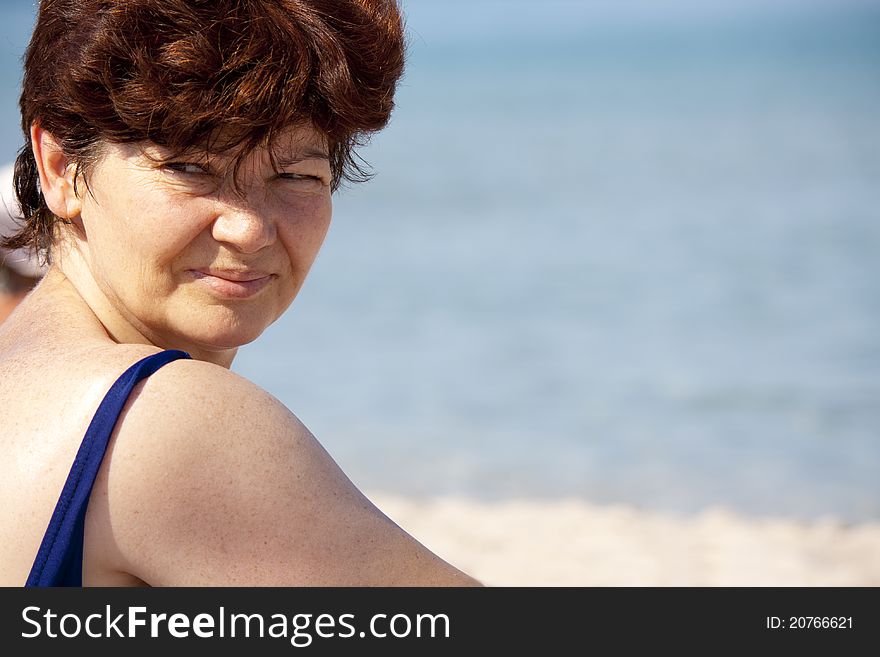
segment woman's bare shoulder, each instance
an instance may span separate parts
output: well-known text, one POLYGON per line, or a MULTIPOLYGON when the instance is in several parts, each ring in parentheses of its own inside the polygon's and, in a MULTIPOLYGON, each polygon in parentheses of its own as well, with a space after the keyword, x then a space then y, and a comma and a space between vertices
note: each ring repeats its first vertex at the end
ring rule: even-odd
MULTIPOLYGON (((138 429, 149 428, 173 432, 184 427, 198 435, 213 433, 209 429, 221 430, 223 435, 230 436, 259 420, 264 429, 287 430, 291 422, 303 429, 291 412, 269 393, 247 379, 221 366, 193 359, 179 359, 166 364, 145 380, 136 388, 126 409, 126 421, 138 429)), ((133 351, 127 359, 132 361, 133 351)), ((140 357, 150 354, 145 351, 140 357)))
POLYGON ((153 585, 406 585, 472 584, 476 583, 437 557, 394 524, 364 497, 295 415, 270 394, 239 375, 209 363, 183 360, 167 364, 136 390, 121 419, 103 476, 107 502, 94 512, 107 515, 102 525, 114 534, 106 537, 115 547, 117 567, 153 585))

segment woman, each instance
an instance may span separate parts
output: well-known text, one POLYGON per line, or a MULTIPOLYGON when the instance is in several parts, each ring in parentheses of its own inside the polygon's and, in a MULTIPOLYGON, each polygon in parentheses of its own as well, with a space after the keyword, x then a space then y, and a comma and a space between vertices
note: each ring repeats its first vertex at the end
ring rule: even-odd
POLYGON ((228 370, 238 347, 256 339, 293 301, 323 241, 331 217, 331 193, 343 179, 361 178, 352 149, 366 136, 386 125, 403 63, 402 24, 394 0, 43 0, 25 62, 21 104, 26 143, 16 162, 16 188, 26 222, 3 246, 47 252, 51 266, 42 282, 0 329, 0 423, 3 428, 0 470, 0 585, 67 585, 472 585, 477 583, 427 550, 378 511, 351 483, 297 418, 269 394, 228 370))

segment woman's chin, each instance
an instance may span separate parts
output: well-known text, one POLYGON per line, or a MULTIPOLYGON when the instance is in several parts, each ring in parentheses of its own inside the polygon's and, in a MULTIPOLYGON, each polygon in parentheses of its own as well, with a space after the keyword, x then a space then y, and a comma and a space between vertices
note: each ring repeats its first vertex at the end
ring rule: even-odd
POLYGON ((179 344, 182 351, 197 349, 208 352, 227 351, 249 344, 258 338, 272 322, 270 318, 258 317, 236 317, 212 317, 194 321, 189 321, 186 326, 178 326, 172 337, 165 342, 172 344, 179 344))
POLYGON ((192 340, 193 344, 204 346, 206 349, 220 351, 235 349, 248 344, 255 340, 262 334, 266 327, 262 325, 258 327, 239 327, 234 330, 216 331, 198 336, 192 340))

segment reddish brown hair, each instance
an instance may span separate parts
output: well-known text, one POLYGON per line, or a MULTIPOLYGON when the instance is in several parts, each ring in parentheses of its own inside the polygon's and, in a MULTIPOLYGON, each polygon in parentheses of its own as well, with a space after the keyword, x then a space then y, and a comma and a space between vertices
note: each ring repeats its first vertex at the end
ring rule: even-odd
POLYGON ((51 133, 83 175, 100 156, 101 142, 153 142, 179 153, 197 147, 212 152, 235 152, 240 159, 257 145, 269 143, 279 131, 292 125, 311 124, 327 136, 334 191, 342 180, 357 181, 369 177, 353 150, 373 132, 385 127, 393 107, 393 94, 404 67, 403 25, 395 0, 42 0, 32 38, 26 53, 20 106, 26 142, 15 163, 15 188, 26 222, 20 231, 1 243, 8 248, 28 247, 48 253, 57 219, 43 201, 30 141, 30 126, 37 121, 51 133))

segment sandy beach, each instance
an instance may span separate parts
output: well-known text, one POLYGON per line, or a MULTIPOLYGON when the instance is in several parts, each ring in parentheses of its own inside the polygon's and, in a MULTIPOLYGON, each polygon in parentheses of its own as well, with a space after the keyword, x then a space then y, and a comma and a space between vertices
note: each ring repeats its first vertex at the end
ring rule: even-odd
POLYGON ((480 502, 462 498, 446 498, 418 501, 377 493, 369 497, 392 519, 442 557, 489 585, 502 586, 880 586, 880 522, 847 525, 829 517, 807 522, 778 518, 748 518, 723 509, 711 509, 694 516, 678 516, 638 510, 621 506, 597 506, 580 500, 480 502))

